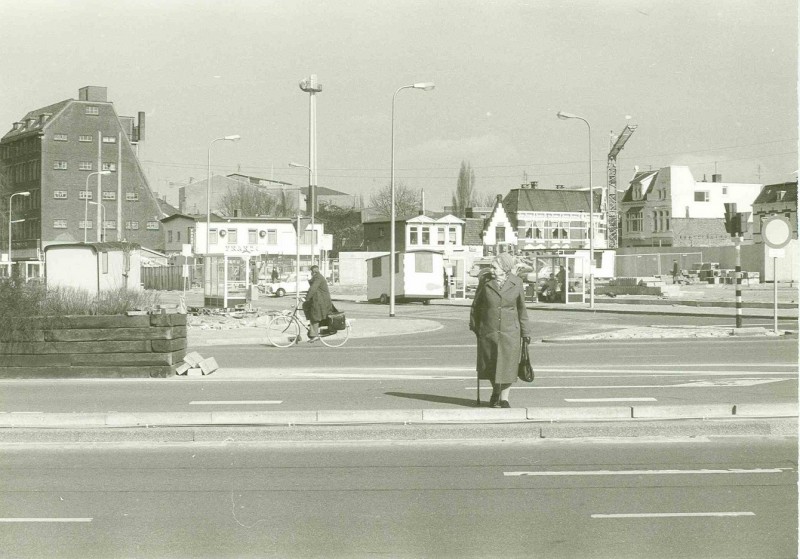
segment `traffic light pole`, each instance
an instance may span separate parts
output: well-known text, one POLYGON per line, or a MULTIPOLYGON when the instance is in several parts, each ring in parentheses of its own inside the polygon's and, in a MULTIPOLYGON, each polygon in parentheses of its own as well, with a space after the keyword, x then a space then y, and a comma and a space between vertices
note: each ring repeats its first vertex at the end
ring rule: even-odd
POLYGON ((742 297, 741 284, 742 280, 741 265, 741 249, 742 237, 737 235, 734 237, 735 259, 735 274, 736 286, 735 290, 736 308, 736 328, 738 329, 742 328, 742 297))

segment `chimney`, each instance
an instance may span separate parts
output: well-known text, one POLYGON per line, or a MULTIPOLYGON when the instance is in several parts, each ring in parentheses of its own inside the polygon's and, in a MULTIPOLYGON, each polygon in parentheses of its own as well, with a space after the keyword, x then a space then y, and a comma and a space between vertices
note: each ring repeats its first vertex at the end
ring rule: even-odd
POLYGON ((79 90, 79 101, 102 102, 107 102, 107 88, 99 86, 85 86, 79 90))
POLYGON ((39 117, 39 122, 40 126, 43 125, 52 114, 50 113, 42 113, 39 117))
POLYGON ((498 194, 496 197, 497 202, 502 202, 502 198, 503 198, 501 194, 498 194))
POLYGON ((20 129, 23 123, 18 121, 19 122, 14 122, 11 129, 15 131, 20 129))
POLYGON ((714 173, 716 174, 712 174, 712 183, 718 183, 722 182, 721 178, 721 174, 720 174, 714 173))
POLYGON ((234 209, 234 216, 232 216, 236 218, 240 217, 241 210, 239 209, 234 209))
POLYGON ((138 132, 137 137, 137 141, 145 141, 145 113, 139 110, 138 115, 138 124, 137 128, 138 132))
POLYGON ((35 118, 27 118, 26 121, 26 127, 31 127, 36 120, 35 118))
POLYGON ((538 186, 538 181, 532 181, 530 182, 530 186, 532 189, 536 189, 538 186))

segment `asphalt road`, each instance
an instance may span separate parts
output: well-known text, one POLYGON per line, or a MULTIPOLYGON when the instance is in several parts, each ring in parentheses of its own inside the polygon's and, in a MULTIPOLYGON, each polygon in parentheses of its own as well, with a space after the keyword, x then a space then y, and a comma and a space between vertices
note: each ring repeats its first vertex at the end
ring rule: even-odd
MULTIPOLYGON (((416 334, 353 339, 341 348, 328 348, 313 343, 280 350, 265 344, 189 347, 217 360, 222 371, 205 377, 140 380, 0 380, 0 411, 58 412, 275 410, 449 408, 475 405, 475 338, 466 328, 467 307, 398 305, 398 318, 427 318, 443 325, 438 331, 416 334)), ((512 391, 511 404, 520 407, 571 407, 604 405, 797 402, 797 338, 759 338, 729 340, 707 339, 688 341, 625 341, 557 344, 537 343, 532 346, 537 379, 531 386, 518 383, 512 391)), ((689 316, 662 316, 532 311, 535 339, 639 325, 699 325, 720 324, 720 318, 689 316)), ((347 313, 357 318, 385 314, 385 306, 353 305, 347 313)), ((484 382, 482 400, 488 400, 488 385, 484 382)))
POLYGON ((789 558, 797 556, 797 441, 788 438, 704 439, 681 440, 505 442, 501 440, 308 444, 77 445, 3 446, 0 455, 0 545, 4 556, 18 558, 223 557, 473 557, 751 559, 789 558))

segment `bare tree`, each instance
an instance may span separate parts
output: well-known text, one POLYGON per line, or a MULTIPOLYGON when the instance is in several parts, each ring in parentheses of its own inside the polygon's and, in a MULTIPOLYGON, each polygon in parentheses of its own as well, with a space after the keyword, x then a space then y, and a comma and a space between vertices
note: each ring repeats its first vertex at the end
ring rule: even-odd
POLYGON ((230 190, 220 201, 220 212, 227 216, 233 216, 238 209, 241 216, 249 216, 268 215, 274 217, 291 217, 296 211, 296 207, 290 192, 282 191, 271 193, 259 188, 244 185, 240 185, 236 190, 230 190))
MULTIPOLYGON (((418 212, 421 208, 421 197, 419 191, 411 189, 402 182, 395 182, 395 215, 398 217, 407 216, 418 212)), ((391 215, 391 185, 389 184, 374 192, 370 196, 370 205, 379 215, 389 218, 391 215)))
POLYGON ((493 193, 489 192, 476 193, 476 205, 479 207, 493 207, 497 199, 497 195, 493 193))
POLYGON ((474 189, 475 185, 475 175, 469 163, 462 161, 459 173, 456 189, 452 197, 452 201, 453 213, 458 217, 464 217, 467 208, 477 205, 477 197, 474 189))

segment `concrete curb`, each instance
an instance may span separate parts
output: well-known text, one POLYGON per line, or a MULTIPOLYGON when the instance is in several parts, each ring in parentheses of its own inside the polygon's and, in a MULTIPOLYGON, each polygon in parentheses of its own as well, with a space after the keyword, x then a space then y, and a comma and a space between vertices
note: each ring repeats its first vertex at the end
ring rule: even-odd
POLYGON ((262 426, 391 424, 484 423, 505 422, 606 421, 629 422, 639 420, 727 419, 739 417, 753 418, 760 417, 798 417, 798 403, 771 403, 765 404, 661 405, 576 407, 570 408, 509 408, 401 409, 291 411, 151 412, 67 413, 0 412, 0 430, 27 428, 63 429, 67 428, 105 428, 215 426, 262 426))
POLYGON ((642 438, 648 439, 665 438, 669 439, 715 437, 768 437, 797 438, 798 418, 735 418, 696 420, 689 419, 670 421, 656 420, 549 422, 435 423, 397 424, 299 425, 287 427, 283 425, 125 428, 0 429, 0 445, 18 445, 28 447, 33 444, 151 444, 264 443, 319 444, 347 442, 394 441, 405 441, 417 444, 428 442, 449 442, 455 440, 523 440, 530 441, 567 439, 642 438))

